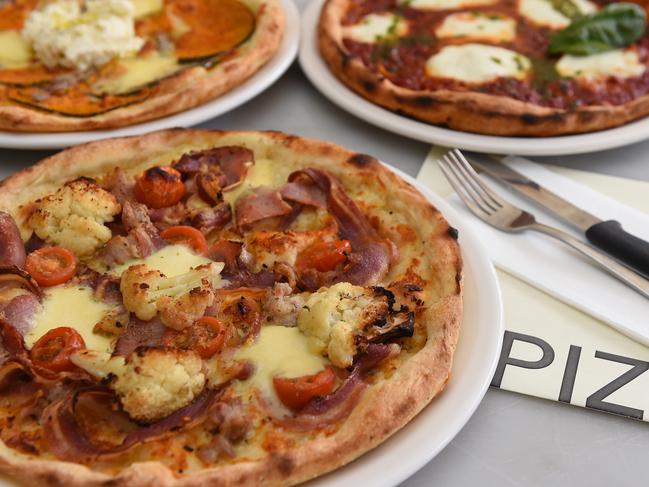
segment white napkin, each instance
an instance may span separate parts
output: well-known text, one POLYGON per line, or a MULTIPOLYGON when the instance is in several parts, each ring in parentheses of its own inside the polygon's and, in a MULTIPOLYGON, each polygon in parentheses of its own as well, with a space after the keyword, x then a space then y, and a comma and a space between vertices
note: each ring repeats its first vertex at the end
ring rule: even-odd
MULTIPOLYGON (((493 228, 472 215, 457 196, 453 194, 447 199, 466 219, 476 232, 496 265, 549 294, 607 323, 626 335, 649 346, 649 300, 643 297, 594 265, 587 259, 561 242, 533 231, 527 231, 517 234, 506 233, 493 228)), ((539 165, 519 157, 509 156, 503 160, 509 166, 579 207, 604 220, 613 219, 619 220, 627 231, 641 238, 649 240, 649 215, 627 206, 572 180, 552 172, 539 165)), ((543 210, 489 180, 496 191, 508 200, 535 215, 538 221, 560 228, 584 240, 585 236, 543 210)))

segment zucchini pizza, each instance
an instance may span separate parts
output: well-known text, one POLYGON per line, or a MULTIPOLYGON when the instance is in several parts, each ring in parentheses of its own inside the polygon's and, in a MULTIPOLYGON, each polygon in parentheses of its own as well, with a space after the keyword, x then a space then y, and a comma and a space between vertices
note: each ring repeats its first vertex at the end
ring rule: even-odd
POLYGON ((330 70, 346 85, 365 98, 392 111, 430 123, 468 132, 497 135, 548 136, 595 131, 627 123, 649 114, 649 38, 646 33, 646 14, 641 6, 628 3, 611 3, 607 0, 327 0, 321 12, 318 28, 319 49, 330 70))
POLYGON ((389 438, 441 392, 449 379, 462 314, 462 264, 456 231, 421 194, 373 158, 327 143, 274 132, 225 132, 175 128, 132 138, 110 139, 68 149, 6 179, 0 187, 0 471, 28 484, 58 486, 293 485, 338 468, 389 438))
POLYGON ((284 14, 279 0, 1 0, 0 5, 0 130, 31 132, 81 131, 119 127, 154 119, 182 111, 214 99, 239 85, 263 66, 279 48, 284 28, 284 14))

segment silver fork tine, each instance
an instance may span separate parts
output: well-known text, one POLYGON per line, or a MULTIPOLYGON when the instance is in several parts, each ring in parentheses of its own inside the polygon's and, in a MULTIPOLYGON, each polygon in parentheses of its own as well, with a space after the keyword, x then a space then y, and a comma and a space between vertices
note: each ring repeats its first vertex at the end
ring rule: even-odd
POLYGON ((462 187, 466 194, 470 197, 474 204, 478 206, 485 215, 490 215, 497 209, 492 206, 485 203, 483 196, 468 182, 468 178, 462 172, 458 166, 458 163, 447 152, 443 157, 448 169, 455 177, 458 185, 462 187))
POLYGON ((474 197, 465 189, 464 185, 460 182, 455 174, 451 169, 452 166, 444 155, 443 158, 438 161, 440 168, 449 182, 456 192, 471 211, 479 217, 483 218, 489 214, 490 212, 480 207, 474 197))
POLYGON ((496 195, 490 189, 482 180, 467 160, 460 150, 456 148, 450 152, 460 168, 467 177, 472 185, 476 190, 485 200, 485 202, 495 210, 497 210, 503 206, 502 200, 496 195))
POLYGON ((492 191, 490 187, 482 181, 482 179, 471 165, 460 149, 453 149, 451 152, 455 155, 464 169, 480 187, 491 200, 494 203, 500 207, 504 206, 504 202, 502 198, 492 191))

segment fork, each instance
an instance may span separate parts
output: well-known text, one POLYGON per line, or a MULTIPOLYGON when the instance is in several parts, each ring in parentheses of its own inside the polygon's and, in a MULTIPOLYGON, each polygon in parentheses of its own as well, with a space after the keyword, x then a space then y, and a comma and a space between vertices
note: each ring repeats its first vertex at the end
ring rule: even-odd
POLYGON ((474 170, 459 149, 452 149, 437 161, 443 173, 457 193, 472 213, 490 225, 500 230, 508 232, 521 232, 525 230, 533 230, 552 237, 563 242, 590 259, 606 271, 645 297, 649 298, 649 281, 645 279, 628 268, 589 245, 567 233, 552 227, 537 222, 534 215, 513 205, 495 193, 474 170))

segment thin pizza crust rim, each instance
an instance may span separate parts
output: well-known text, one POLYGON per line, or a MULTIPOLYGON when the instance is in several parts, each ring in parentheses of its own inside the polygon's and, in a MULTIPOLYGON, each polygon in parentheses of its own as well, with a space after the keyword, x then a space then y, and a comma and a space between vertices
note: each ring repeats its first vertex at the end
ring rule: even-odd
POLYGON ((429 261, 453 283, 453 291, 442 297, 426 312, 425 319, 429 338, 425 346, 398 368, 391 378, 367 389, 358 405, 336 433, 278 454, 270 454, 262 459, 206 469, 179 478, 167 466, 156 462, 141 463, 128 467, 114 477, 78 464, 58 461, 25 459, 0 443, 0 471, 29 484, 48 486, 73 485, 96 486, 198 486, 213 482, 225 485, 293 485, 337 469, 377 446, 405 425, 445 388, 449 378, 462 317, 462 262, 456 234, 439 212, 420 193, 373 158, 344 149, 331 143, 306 139, 277 132, 233 132, 193 129, 171 129, 140 136, 103 140, 68 149, 18 173, 0 183, 0 208, 8 210, 22 222, 20 205, 40 196, 72 178, 97 174, 115 165, 115 157, 123 157, 119 164, 128 167, 150 155, 154 158, 171 148, 188 143, 201 147, 222 143, 239 143, 252 149, 269 148, 275 154, 294 154, 323 168, 328 167, 341 177, 350 170, 362 172, 363 177, 379 179, 393 198, 416 217, 423 235, 427 235, 426 250, 439 256, 429 261), (125 154, 136 154, 130 161, 125 154))
POLYGON ((15 104, 0 107, 0 130, 19 132, 56 132, 87 131, 122 127, 157 119, 193 108, 212 100, 235 88, 253 75, 272 58, 279 48, 285 31, 285 15, 280 0, 263 0, 256 15, 257 22, 252 37, 237 49, 234 57, 210 69, 206 69, 200 66, 187 69, 159 81, 156 93, 144 100, 97 115, 88 117, 67 116, 15 104))
POLYGON ((400 87, 366 67, 361 59, 350 54, 343 45, 341 21, 349 0, 327 0, 322 9, 317 28, 317 40, 319 51, 332 73, 348 87, 361 96, 376 104, 399 114, 414 118, 431 124, 444 126, 451 129, 488 135, 517 136, 555 136, 598 131, 626 124, 649 114, 649 95, 644 95, 624 104, 615 106, 597 105, 568 110, 545 107, 507 97, 476 92, 462 92, 449 90, 421 91, 400 87))

